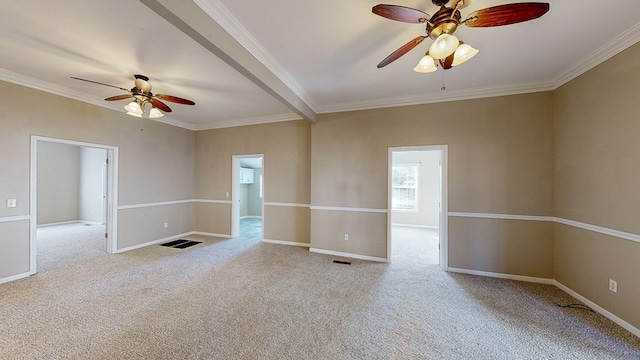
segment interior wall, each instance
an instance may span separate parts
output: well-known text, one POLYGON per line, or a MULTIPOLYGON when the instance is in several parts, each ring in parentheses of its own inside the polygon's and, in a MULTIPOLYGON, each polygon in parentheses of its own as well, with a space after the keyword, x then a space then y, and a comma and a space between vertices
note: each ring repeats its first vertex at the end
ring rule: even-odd
POLYGON ((418 164, 419 166, 417 195, 418 199, 417 211, 393 211, 393 224, 420 226, 432 228, 439 228, 440 184, 440 151, 399 151, 392 154, 393 164, 418 164))
POLYGON ((103 149, 84 147, 80 147, 80 167, 79 206, 80 220, 83 221, 97 223, 102 223, 103 203, 103 164, 106 164, 107 151, 103 149))
POLYGON ((38 160, 37 179, 38 195, 37 202, 37 225, 62 223, 80 220, 80 148, 72 145, 47 142, 39 144, 37 156, 38 160))
MULTIPOLYGON (((119 206, 143 206, 140 211, 118 210, 119 240, 134 246, 145 243, 157 229, 163 229, 163 220, 174 216, 179 217, 182 210, 169 205, 154 206, 154 204, 170 201, 190 200, 194 198, 194 132, 154 121, 135 119, 120 111, 115 111, 0 81, 0 122, 2 129, 0 133, 0 161, 3 165, 0 171, 0 198, 3 204, 8 199, 17 199, 16 208, 0 207, 0 272, 0 279, 15 277, 28 271, 29 257, 29 223, 30 211, 29 207, 30 167, 30 147, 32 135, 114 146, 119 147, 119 193, 117 201, 119 206), (149 223, 149 228, 139 228, 135 217, 143 216, 152 210, 158 217, 149 223)), ((182 224, 162 232, 168 236, 176 235, 193 230, 193 216, 182 224)), ((119 242, 118 249, 123 248, 119 242)))
POLYGON ((240 218, 245 217, 248 215, 248 209, 250 198, 249 200, 248 191, 248 184, 240 184, 239 187, 239 197, 240 205, 239 214, 240 218))
POLYGON ((249 200, 248 203, 247 216, 255 216, 262 217, 262 200, 260 197, 260 176, 262 176, 262 169, 257 167, 254 171, 254 184, 248 184, 247 188, 248 192, 247 196, 249 200))
MULTIPOLYGON (((638 164, 640 124, 636 99, 640 96, 640 45, 637 44, 558 89, 554 92, 553 101, 555 144, 555 216, 630 234, 631 238, 640 239, 640 223, 637 218, 640 213, 640 168, 638 164)), ((640 283, 637 279, 640 269, 640 242, 569 226, 557 224, 555 230, 555 276, 558 281, 640 329, 640 311, 637 305, 640 294, 640 283), (618 294, 608 291, 608 279, 618 280, 618 294)))
POLYGON ((309 244, 308 226, 309 222, 310 186, 310 140, 311 124, 305 120, 283 122, 201 131, 196 132, 196 195, 199 200, 196 227, 197 232, 231 235, 231 204, 226 194, 231 192, 232 155, 264 154, 264 206, 263 229, 265 239, 309 244))
MULTIPOLYGON (((388 148, 405 146, 448 145, 448 205, 451 212, 550 216, 553 208, 553 164, 551 92, 463 101, 433 104, 329 114, 323 114, 312 128, 311 248, 323 251, 345 252, 387 259, 387 214, 388 148), (367 221, 367 228, 357 225, 358 221, 367 221), (349 233, 349 240, 344 240, 344 233, 349 233)), ((491 225, 481 238, 470 239, 459 227, 469 226, 473 219, 461 217, 449 222, 449 267, 476 270, 515 273, 533 276, 553 273, 553 249, 548 246, 552 233, 545 231, 550 224, 542 222, 532 223, 546 239, 525 238, 514 239, 509 231, 502 231, 504 220, 486 219, 491 225), (511 265, 521 261, 527 262, 532 248, 541 256, 540 260, 547 268, 530 271, 511 265), (485 251, 481 254, 474 253, 473 247, 456 246, 465 243, 482 242, 485 251), (506 252, 504 244, 513 241, 527 242, 524 248, 510 246, 506 252), (496 264, 495 259, 505 260, 496 264)))

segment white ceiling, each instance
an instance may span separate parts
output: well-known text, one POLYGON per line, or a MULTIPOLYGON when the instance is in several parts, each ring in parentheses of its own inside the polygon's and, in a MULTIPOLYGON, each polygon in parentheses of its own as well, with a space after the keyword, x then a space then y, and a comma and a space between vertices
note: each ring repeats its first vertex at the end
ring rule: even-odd
MULTIPOLYGON (((71 75, 131 89, 134 73, 149 76, 155 93, 170 94, 196 101, 194 107, 168 103, 174 110, 161 121, 194 130, 305 118, 313 120, 314 114, 550 90, 556 88, 640 40, 640 1, 552 0, 550 11, 539 19, 519 24, 492 28, 459 28, 455 34, 481 51, 477 56, 459 67, 430 74, 417 74, 411 70, 429 47, 430 39, 387 67, 378 70, 375 65, 400 46, 424 32, 424 25, 397 22, 374 15, 370 9, 381 0, 267 1, 245 0, 60 0, 54 1, 23 0, 0 2, 0 79, 121 111, 126 101, 106 102, 105 97, 122 94, 121 90, 73 80, 71 75)), ((430 1, 402 0, 385 2, 416 8, 432 14, 438 9, 430 1)), ((477 0, 462 12, 463 16, 481 8, 513 2, 508 0, 477 0)))

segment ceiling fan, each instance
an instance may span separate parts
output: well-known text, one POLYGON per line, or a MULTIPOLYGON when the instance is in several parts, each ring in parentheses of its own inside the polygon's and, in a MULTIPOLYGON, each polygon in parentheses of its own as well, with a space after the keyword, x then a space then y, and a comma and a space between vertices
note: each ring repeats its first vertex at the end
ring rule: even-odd
POLYGON ((507 25, 536 19, 548 12, 550 4, 533 2, 523 3, 514 3, 490 7, 475 11, 462 20, 460 10, 472 4, 475 0, 452 0, 452 5, 446 6, 451 0, 432 0, 433 4, 441 8, 432 16, 420 10, 397 5, 380 4, 373 7, 372 12, 377 15, 397 21, 411 23, 426 24, 426 35, 416 37, 392 53, 379 63, 376 67, 381 68, 396 60, 414 48, 428 37, 434 40, 428 51, 415 68, 414 71, 423 73, 434 72, 437 68, 435 59, 444 70, 449 69, 466 61, 477 54, 478 50, 461 41, 453 34, 459 26, 464 25, 471 27, 490 27, 507 25))
POLYGON ((105 101, 114 101, 135 98, 124 107, 128 115, 140 117, 144 114, 146 103, 152 104, 149 113, 149 118, 159 118, 165 115, 163 112, 172 112, 171 108, 165 104, 162 100, 185 105, 196 105, 193 101, 171 95, 161 94, 153 94, 151 91, 151 85, 147 76, 135 74, 134 88, 128 89, 91 80, 74 77, 70 77, 73 79, 92 83, 112 87, 125 91, 127 94, 113 96, 106 98, 105 101))

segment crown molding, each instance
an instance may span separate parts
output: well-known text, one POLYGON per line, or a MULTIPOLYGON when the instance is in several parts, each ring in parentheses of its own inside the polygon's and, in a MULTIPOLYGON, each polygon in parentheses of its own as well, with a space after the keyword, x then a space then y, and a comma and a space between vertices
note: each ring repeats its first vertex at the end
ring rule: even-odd
POLYGON ((224 5, 217 0, 193 0, 193 2, 226 31, 259 61, 286 85, 316 113, 317 106, 301 85, 296 80, 251 34, 224 5))
MULTIPOLYGON (((0 80, 41 91, 79 101, 122 113, 123 111, 121 107, 112 103, 106 102, 102 100, 97 100, 93 97, 88 96, 84 93, 67 88, 21 74, 0 68, 0 80)), ((188 123, 165 116, 165 117, 157 119, 149 119, 166 124, 191 130, 196 130, 193 124, 188 123)))
POLYGON ((318 114, 348 111, 353 111, 416 105, 454 101, 503 96, 549 91, 553 89, 553 83, 546 81, 534 82, 478 88, 461 90, 446 90, 439 93, 430 93, 401 97, 371 100, 362 102, 344 103, 336 104, 320 108, 318 114))
POLYGON ((640 23, 638 23, 593 52, 586 56, 553 79, 554 90, 558 88, 599 65, 632 46, 640 41, 640 23))
POLYGON ((203 124, 196 125, 194 130, 196 131, 217 129, 242 126, 255 125, 270 123, 290 121, 297 120, 303 120, 300 116, 294 113, 288 114, 281 114, 268 116, 256 117, 240 119, 210 122, 203 124))

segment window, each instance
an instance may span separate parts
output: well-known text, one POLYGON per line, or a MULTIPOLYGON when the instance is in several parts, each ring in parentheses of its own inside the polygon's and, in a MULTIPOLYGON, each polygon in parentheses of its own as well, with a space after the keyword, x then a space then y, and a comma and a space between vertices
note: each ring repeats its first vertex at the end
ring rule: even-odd
POLYGON ((263 197, 263 176, 261 173, 259 176, 259 198, 262 199, 263 197))
POLYGON ((418 177, 419 168, 418 164, 401 164, 392 166, 392 210, 413 211, 417 211, 418 209, 417 199, 418 177))

